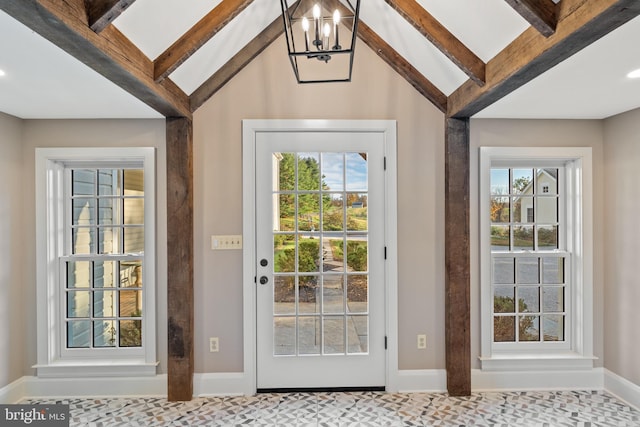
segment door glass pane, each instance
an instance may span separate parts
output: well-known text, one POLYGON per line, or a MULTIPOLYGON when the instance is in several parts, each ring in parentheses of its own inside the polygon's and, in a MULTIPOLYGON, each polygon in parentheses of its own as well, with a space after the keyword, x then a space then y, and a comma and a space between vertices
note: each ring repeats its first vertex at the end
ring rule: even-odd
POLYGON ((295 248, 295 234, 278 234, 274 236, 274 272, 295 272, 296 249, 295 248))
POLYGON ((346 163, 346 191, 368 191, 368 176, 367 153, 345 153, 346 163))
POLYGON ((341 354, 345 353, 345 319, 341 316, 324 316, 324 331, 323 335, 324 341, 324 354, 341 354))
POLYGON ((274 191, 291 191, 295 190, 295 153, 273 153, 274 163, 274 177, 278 178, 273 180, 274 184, 274 191))
POLYGON ((275 217, 274 230, 277 231, 294 231, 295 229, 294 215, 295 209, 295 195, 291 194, 279 194, 277 198, 278 203, 277 208, 277 214, 273 216, 275 217))
POLYGON ((274 314, 295 314, 295 277, 291 276, 274 276, 274 314))
POLYGON ((299 313, 311 314, 311 313, 315 314, 320 312, 320 296, 319 291, 320 289, 318 281, 319 281, 319 276, 299 276, 298 281, 298 307, 299 313))
POLYGON ((348 353, 353 354, 364 353, 368 353, 368 316, 347 316, 347 335, 348 353))
POLYGON ((362 272, 368 270, 367 240, 367 236, 349 236, 347 242, 347 271, 357 271, 362 272))
POLYGON ((320 190, 321 175, 320 173, 319 154, 317 153, 299 153, 298 158, 298 169, 297 173, 298 183, 298 190, 320 190))
POLYGON ((323 272, 344 272, 343 240, 340 236, 340 238, 323 237, 322 241, 323 243, 322 251, 323 267, 323 272))
POLYGON ((299 354, 305 355, 314 354, 319 354, 321 346, 321 335, 320 330, 321 322, 320 317, 314 316, 312 317, 302 316, 298 318, 298 332, 299 354))
POLYGON ((274 316, 273 320, 274 342, 274 355, 295 355, 295 350, 296 336, 295 317, 290 317, 274 316))
POLYGON ((345 296, 344 289, 344 275, 331 275, 325 274, 323 277, 323 313, 334 313, 332 314, 344 313, 344 300, 345 296))
POLYGON ((319 231, 320 229, 319 223, 320 213, 320 194, 298 194, 298 230, 303 231, 319 231))
POLYGON ((322 153, 322 177, 325 191, 344 191, 344 158, 342 153, 322 153))
POLYGON ((319 272, 320 262, 320 247, 319 240, 311 236, 300 236, 298 243, 298 272, 319 272))
POLYGON ((368 229, 367 194, 363 193, 347 193, 347 207, 346 211, 347 215, 347 231, 367 231, 368 229))
POLYGON ((323 203, 323 231, 344 231, 344 211, 343 194, 332 194, 329 196, 329 203, 323 203))
POLYGON ((368 313, 368 275, 347 275, 347 308, 349 313, 368 313))

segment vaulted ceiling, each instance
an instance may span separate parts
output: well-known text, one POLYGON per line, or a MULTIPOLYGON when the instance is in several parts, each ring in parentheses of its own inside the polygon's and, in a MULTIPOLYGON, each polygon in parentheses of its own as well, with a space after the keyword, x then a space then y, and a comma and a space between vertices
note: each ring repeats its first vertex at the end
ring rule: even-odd
MULTIPOLYGON (((640 37, 640 1, 631 0, 362 0, 358 37, 430 101, 449 116, 559 118, 603 118, 640 106, 640 81, 627 79, 625 74, 640 67, 640 53, 634 44, 640 37)), ((0 111, 26 118, 143 117, 188 116, 283 33, 279 0, 0 0, 0 69, 7 73, 0 78, 0 111)))

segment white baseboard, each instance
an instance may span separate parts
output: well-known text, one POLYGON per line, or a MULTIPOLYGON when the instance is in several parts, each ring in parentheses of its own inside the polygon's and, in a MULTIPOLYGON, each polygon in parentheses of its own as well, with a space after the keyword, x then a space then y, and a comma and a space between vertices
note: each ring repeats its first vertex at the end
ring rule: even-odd
POLYGON ((24 378, 26 377, 22 377, 17 380, 9 384, 4 387, 0 388, 0 404, 13 404, 17 403, 24 398, 25 394, 25 383, 24 378))
POLYGON ((446 379, 446 370, 430 369, 432 370, 402 370, 398 371, 396 379, 398 392, 446 392, 447 388, 446 379))
POLYGON ((640 410, 640 386, 604 368, 604 387, 606 391, 612 394, 639 410, 640 410))
POLYGON ((247 379, 243 372, 236 373, 195 373, 193 383, 194 388, 193 393, 195 397, 203 397, 227 395, 242 395, 246 394, 247 386, 247 379))
POLYGON ((555 370, 551 371, 484 371, 477 369, 472 369, 472 388, 473 392, 492 391, 522 391, 545 390, 602 390, 604 386, 603 368, 594 368, 592 369, 559 371, 555 370))
POLYGON ((24 385, 24 398, 81 397, 104 397, 127 396, 167 396, 167 374, 162 375, 125 378, 121 377, 111 378, 105 377, 83 378, 40 378, 31 376, 23 377, 24 385))

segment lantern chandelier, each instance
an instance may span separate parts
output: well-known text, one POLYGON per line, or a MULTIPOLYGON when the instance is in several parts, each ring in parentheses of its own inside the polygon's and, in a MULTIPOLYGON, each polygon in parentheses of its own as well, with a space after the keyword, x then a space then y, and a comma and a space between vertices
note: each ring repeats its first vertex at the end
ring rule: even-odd
POLYGON ((353 61, 359 16, 360 0, 318 0, 314 3, 309 0, 299 0, 290 7, 289 0, 280 0, 281 3, 288 54, 298 83, 343 82, 351 81, 353 61), (313 7, 309 9, 312 3, 313 7))

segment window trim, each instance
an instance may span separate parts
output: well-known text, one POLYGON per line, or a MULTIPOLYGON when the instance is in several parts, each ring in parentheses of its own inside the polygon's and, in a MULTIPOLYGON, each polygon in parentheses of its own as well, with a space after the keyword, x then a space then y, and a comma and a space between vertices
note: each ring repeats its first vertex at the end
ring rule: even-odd
POLYGON ((158 362, 156 358, 156 303, 155 290, 156 286, 155 219, 155 147, 132 147, 110 148, 36 148, 36 285, 37 331, 37 375, 43 377, 122 376, 155 375, 158 362), (64 250, 66 226, 64 222, 65 214, 65 168, 70 166, 77 167, 87 166, 96 167, 97 163, 102 167, 117 167, 136 165, 144 170, 145 211, 144 215, 145 238, 144 269, 145 291, 143 295, 143 328, 142 347, 134 350, 128 348, 123 350, 110 348, 74 352, 63 348, 64 325, 62 321, 63 293, 60 284, 61 275, 59 258, 67 254, 64 250))
POLYGON ((581 369, 593 367, 593 273, 592 150, 588 147, 480 147, 479 191, 480 265, 481 366, 483 370, 538 369, 581 369), (488 213, 490 209, 490 168, 495 167, 541 167, 546 166, 565 167, 564 189, 566 204, 564 218, 567 230, 576 230, 570 233, 562 233, 563 246, 571 258, 569 275, 572 281, 568 294, 570 309, 568 313, 567 346, 532 345, 528 343, 506 346, 494 345, 492 337, 492 309, 493 299, 491 281, 490 219, 488 213))

